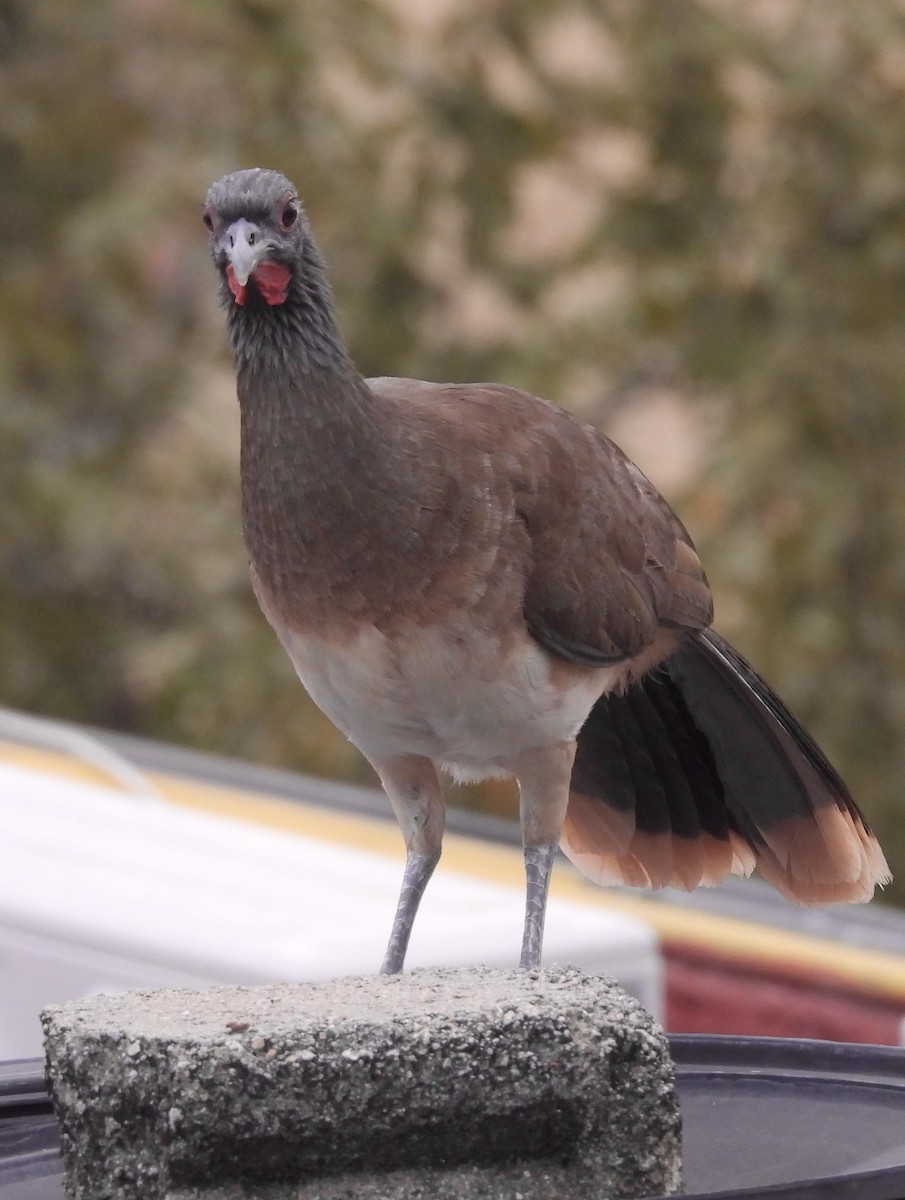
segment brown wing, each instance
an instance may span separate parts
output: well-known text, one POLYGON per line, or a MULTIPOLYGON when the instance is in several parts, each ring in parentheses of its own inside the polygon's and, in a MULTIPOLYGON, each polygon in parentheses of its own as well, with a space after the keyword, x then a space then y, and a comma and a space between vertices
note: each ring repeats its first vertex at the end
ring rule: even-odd
POLYGON ((556 489, 551 497, 543 482, 522 501, 523 516, 532 535, 534 559, 526 590, 525 618, 538 640, 566 658, 598 664, 633 658, 654 641, 660 628, 697 629, 708 625, 713 616, 710 592, 697 555, 685 529, 646 478, 611 441, 578 422, 561 422, 557 447, 551 456, 556 489))
POLYGON ((513 518, 523 524, 530 538, 530 558, 524 565, 524 616, 531 633, 560 657, 595 665, 633 658, 654 641, 660 628, 701 629, 713 619, 710 593, 699 559, 683 525, 644 475, 609 439, 564 411, 525 392, 499 385, 423 385, 401 380, 368 381, 446 420, 462 464, 474 452, 491 459, 498 482, 508 479, 513 518))

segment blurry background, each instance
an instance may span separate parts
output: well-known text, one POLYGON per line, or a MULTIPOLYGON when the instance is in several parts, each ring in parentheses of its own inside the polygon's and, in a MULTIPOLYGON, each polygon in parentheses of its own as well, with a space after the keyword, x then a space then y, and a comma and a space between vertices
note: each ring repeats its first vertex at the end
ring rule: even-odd
MULTIPOLYGON (((368 778, 366 766, 308 701, 251 597, 237 511, 237 406, 200 209, 209 181, 242 165, 276 166, 297 182, 327 260, 352 353, 364 373, 497 381, 528 387, 570 408, 617 439, 678 509, 703 553, 716 594, 717 626, 747 654, 815 733, 878 829, 905 898, 905 833, 901 820, 905 751, 905 9, 903 0, 560 0, 80 0, 0 0, 0 703, 350 780, 368 778)), ((487 784, 458 798, 494 811, 509 811, 510 789, 487 784)))

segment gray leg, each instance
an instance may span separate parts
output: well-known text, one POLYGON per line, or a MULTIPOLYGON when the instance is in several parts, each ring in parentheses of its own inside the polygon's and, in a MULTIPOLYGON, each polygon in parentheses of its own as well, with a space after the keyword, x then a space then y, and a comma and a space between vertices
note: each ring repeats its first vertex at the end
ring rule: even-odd
POLYGON ((540 967, 546 906, 551 873, 568 804, 571 773, 575 751, 574 740, 529 750, 515 764, 520 790, 520 809, 526 873, 526 907, 520 967, 528 970, 540 967))
POLYGON ((395 974, 402 971, 411 932, 422 896, 440 857, 445 815, 442 794, 437 770, 430 760, 415 756, 386 760, 371 760, 379 775, 396 814, 405 841, 407 852, 404 874, 392 930, 380 974, 395 974))
POLYGON ((520 964, 520 968, 528 970, 540 967, 547 898, 553 863, 558 847, 556 842, 537 846, 526 846, 524 852, 526 875, 526 898, 525 919, 520 964))
POLYGON ((410 851, 407 855, 403 881, 391 934, 380 974, 395 974, 402 971, 414 920, 426 886, 440 857, 440 852, 430 855, 422 855, 410 851))

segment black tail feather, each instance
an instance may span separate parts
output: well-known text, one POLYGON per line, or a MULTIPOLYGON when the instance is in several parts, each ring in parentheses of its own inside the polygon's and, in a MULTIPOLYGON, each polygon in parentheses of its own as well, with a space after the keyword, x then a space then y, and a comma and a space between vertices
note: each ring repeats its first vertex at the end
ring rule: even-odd
POLYGON ((690 636, 669 661, 623 694, 601 696, 578 736, 570 804, 562 846, 583 870, 602 879, 686 887, 715 882, 728 872, 748 873, 754 865, 784 893, 804 903, 867 899, 889 876, 884 856, 844 784, 811 737, 749 664, 719 635, 709 631, 690 636))

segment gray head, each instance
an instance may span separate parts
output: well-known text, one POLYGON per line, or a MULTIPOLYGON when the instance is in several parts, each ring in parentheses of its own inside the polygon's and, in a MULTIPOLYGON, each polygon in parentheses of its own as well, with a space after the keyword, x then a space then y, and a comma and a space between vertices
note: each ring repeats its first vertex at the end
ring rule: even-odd
POLYGON ((209 232, 212 257, 221 274, 223 298, 227 305, 227 326, 232 347, 240 365, 265 356, 269 365, 291 363, 294 370, 313 365, 346 371, 351 365, 334 318, 332 297, 312 234, 293 183, 277 171, 254 168, 228 174, 210 186, 202 217, 209 232))
POLYGON ((294 186, 285 176, 276 171, 253 168, 230 173, 211 185, 206 196, 203 219, 209 232, 212 255, 236 303, 240 305, 261 300, 272 306, 285 302, 294 274, 308 253, 313 252, 310 242, 310 231, 294 186))

